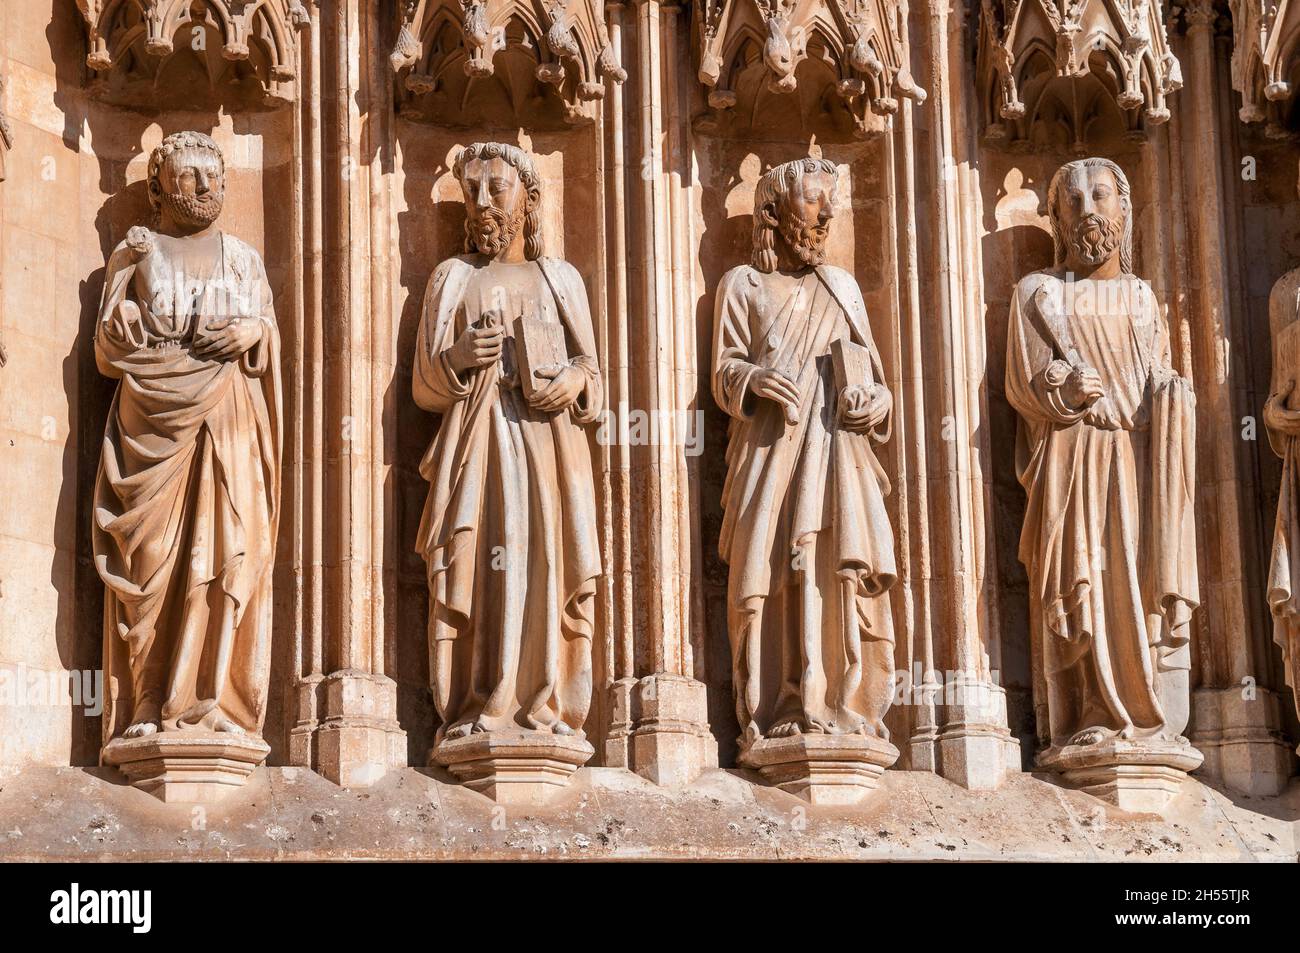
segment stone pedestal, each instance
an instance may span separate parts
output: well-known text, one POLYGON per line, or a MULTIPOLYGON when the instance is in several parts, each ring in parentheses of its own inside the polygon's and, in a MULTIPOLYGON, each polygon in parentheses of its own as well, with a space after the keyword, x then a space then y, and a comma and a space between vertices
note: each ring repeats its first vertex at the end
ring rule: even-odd
POLYGON ((740 756, 740 765, 757 769, 768 783, 817 805, 844 805, 857 803, 878 787, 881 774, 900 757, 897 748, 881 739, 859 735, 802 734, 787 738, 761 739, 740 756))
POLYGON ((1282 722, 1277 694, 1266 688, 1252 687, 1248 693, 1241 685, 1227 688, 1200 688, 1192 695, 1192 722, 1188 734, 1193 744, 1205 757, 1199 773, 1201 777, 1215 779, 1231 790, 1254 797, 1278 795, 1286 789, 1294 761, 1291 748, 1280 731, 1282 722))
POLYGON ((390 768, 406 764, 406 735, 396 720, 396 683, 386 676, 353 670, 343 670, 324 677, 319 690, 323 691, 324 715, 315 731, 314 744, 317 771, 341 787, 366 787, 379 781, 390 768))
POLYGON ((661 786, 674 787, 690 783, 705 769, 718 767, 717 744, 708 727, 706 686, 701 682, 684 676, 661 673, 639 679, 621 679, 611 686, 611 729, 605 745, 607 765, 625 767, 661 786))
POLYGON ((243 735, 190 731, 159 732, 137 739, 118 738, 110 742, 103 750, 103 763, 119 768, 132 785, 168 803, 212 803, 243 783, 270 753, 270 747, 262 739, 243 735))
POLYGON ((1180 793, 1189 772, 1202 765, 1203 755, 1189 744, 1148 740, 1127 741, 1113 739, 1094 745, 1071 745, 1044 753, 1038 760, 1039 769, 1059 773, 1063 784, 1110 802, 1122 810, 1134 813, 1160 813, 1180 793))
POLYGON ((557 735, 547 732, 521 730, 506 732, 486 732, 444 741, 433 750, 430 760, 445 767, 466 786, 506 805, 540 806, 560 792, 576 771, 594 755, 594 748, 582 737, 571 735, 557 735))

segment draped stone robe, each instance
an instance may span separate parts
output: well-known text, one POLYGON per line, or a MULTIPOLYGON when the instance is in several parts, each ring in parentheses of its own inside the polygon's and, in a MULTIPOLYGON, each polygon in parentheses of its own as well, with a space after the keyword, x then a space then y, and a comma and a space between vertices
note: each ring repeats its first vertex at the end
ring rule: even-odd
POLYGON ((226 720, 253 734, 260 734, 266 711, 271 645, 271 581, 278 512, 281 434, 279 344, 271 291, 260 255, 237 238, 220 234, 203 239, 178 239, 136 228, 109 260, 95 343, 100 372, 120 380, 107 420, 95 490, 92 541, 96 567, 106 586, 104 659, 109 696, 104 721, 105 741, 122 734, 140 702, 160 717, 163 730, 209 729, 226 720), (195 332, 229 315, 260 319, 262 340, 239 358, 221 362, 198 357, 191 350, 195 332), (122 327, 118 309, 126 301, 139 306, 139 321, 122 327), (225 601, 235 605, 233 631, 222 627, 225 601))
POLYGON ((795 720, 804 731, 887 734, 882 719, 890 699, 894 636, 887 591, 896 577, 893 534, 883 502, 890 486, 873 448, 889 438, 892 414, 871 433, 851 433, 839 425, 830 344, 844 337, 870 349, 875 380, 883 385, 883 372, 856 281, 844 270, 824 265, 795 276, 762 273, 746 264, 726 273, 718 290, 715 309, 713 391, 718 404, 731 416, 719 555, 729 565, 728 612, 738 719, 745 748, 777 725, 795 720), (749 391, 750 378, 762 367, 782 369, 796 381, 800 397, 797 423, 788 426, 782 406, 749 391))
POLYGON ((450 727, 475 721, 482 729, 583 730, 592 692, 591 650, 596 582, 601 573, 591 452, 585 425, 598 420, 604 406, 590 313, 583 281, 571 264, 551 259, 506 264, 469 254, 442 262, 428 282, 417 340, 412 392, 419 407, 442 415, 440 426, 419 467, 430 486, 416 545, 426 561, 430 594, 430 673, 441 723, 439 741, 450 727), (522 313, 562 324, 569 363, 583 375, 583 388, 573 406, 557 414, 531 408, 520 389, 513 332, 514 318, 522 313), (463 331, 491 311, 500 311, 508 334, 498 363, 458 375, 449 364, 449 351, 463 331))
POLYGON ((1086 727, 1117 731, 1165 728, 1168 719, 1158 696, 1161 674, 1190 668, 1189 621, 1199 599, 1194 523, 1194 396, 1189 383, 1172 371, 1165 328, 1149 286, 1130 275, 1112 282, 1077 283, 1071 295, 1057 273, 1043 272, 1022 278, 1014 293, 1009 322, 1006 393, 1021 417, 1017 441, 1017 475, 1029 495, 1019 553, 1030 577, 1032 611, 1046 685, 1052 746, 1060 747, 1086 727), (1067 404, 1059 390, 1072 363, 1086 364, 1098 371, 1115 425, 1067 404))
MULTIPOLYGON (((1274 622, 1274 639, 1281 649, 1286 681, 1300 695, 1300 439, 1268 428, 1269 444, 1283 461, 1268 577, 1267 596, 1274 622)), ((1282 396, 1288 384, 1292 388, 1283 400, 1284 409, 1300 409, 1300 354, 1288 353, 1277 347, 1280 331, 1300 318, 1300 268, 1288 273, 1275 284, 1270 297, 1270 319, 1272 336, 1275 344, 1270 395, 1282 396)))

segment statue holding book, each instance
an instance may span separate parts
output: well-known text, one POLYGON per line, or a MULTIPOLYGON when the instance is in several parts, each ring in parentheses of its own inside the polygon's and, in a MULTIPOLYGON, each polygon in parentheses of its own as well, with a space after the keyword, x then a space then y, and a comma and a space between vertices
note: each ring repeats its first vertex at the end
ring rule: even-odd
POLYGON ((453 167, 466 198, 465 253, 441 263, 428 282, 417 339, 413 384, 414 401, 423 409, 442 415, 438 430, 419 467, 430 487, 416 545, 428 565, 430 678, 440 718, 434 759, 488 790, 493 782, 483 762, 492 748, 486 735, 513 736, 522 745, 539 744, 560 760, 591 756, 582 734, 592 694, 592 648, 596 585, 601 570, 591 451, 586 430, 603 411, 602 386, 586 289, 573 265, 542 255, 541 182, 530 157, 516 146, 479 142, 462 150, 453 167))
POLYGON ((240 780, 270 751, 259 737, 266 713, 272 628, 271 581, 278 512, 281 438, 278 335, 269 283, 260 254, 216 225, 224 202, 224 159, 214 140, 199 132, 169 135, 153 152, 148 167, 148 191, 157 217, 153 228, 134 226, 109 259, 94 343, 99 371, 119 381, 106 425, 94 498, 92 536, 95 565, 106 586, 104 660, 109 696, 104 718, 105 762, 121 766, 134 783, 167 798, 206 799, 203 785, 172 784, 187 757, 214 762, 204 777, 220 789, 240 780))
MULTIPOLYGON (((728 565, 728 619, 742 763, 754 766, 790 790, 835 801, 811 763, 842 758, 860 763, 854 783, 867 788, 896 756, 883 721, 893 691, 894 637, 888 592, 896 577, 894 538, 883 501, 890 488, 876 451, 890 436, 892 404, 859 289, 850 273, 825 263, 825 245, 837 195, 837 168, 828 160, 805 158, 774 167, 757 183, 752 261, 728 271, 716 293, 712 392, 731 418, 720 555, 728 565)), ((841 791, 847 800, 862 792, 841 791)))

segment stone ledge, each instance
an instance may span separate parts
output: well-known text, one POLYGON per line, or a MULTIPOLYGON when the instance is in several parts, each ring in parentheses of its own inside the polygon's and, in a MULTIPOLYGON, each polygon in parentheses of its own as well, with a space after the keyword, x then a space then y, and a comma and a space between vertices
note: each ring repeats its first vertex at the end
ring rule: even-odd
POLYGON ((930 773, 889 770, 868 802, 851 807, 820 807, 763 784, 750 772, 709 770, 685 789, 663 789, 623 769, 585 768, 544 808, 510 808, 454 783, 440 770, 395 769, 370 789, 348 791, 303 768, 264 768, 197 819, 192 805, 166 804, 130 787, 111 769, 29 768, 0 779, 0 860, 300 860, 625 859, 1081 861, 1296 861, 1299 845, 1300 779, 1277 798, 1229 796, 1192 778, 1163 817, 1129 815, 1089 795, 1057 787, 1042 776, 1012 775, 996 792, 970 792, 930 773))

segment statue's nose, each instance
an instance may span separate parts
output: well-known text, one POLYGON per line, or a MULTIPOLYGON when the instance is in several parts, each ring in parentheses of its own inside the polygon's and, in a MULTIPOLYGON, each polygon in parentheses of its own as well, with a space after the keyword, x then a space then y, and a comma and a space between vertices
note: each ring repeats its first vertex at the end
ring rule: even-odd
POLYGON ((210 189, 209 179, 206 173, 198 171, 196 175, 196 193, 201 195, 207 193, 210 189))

